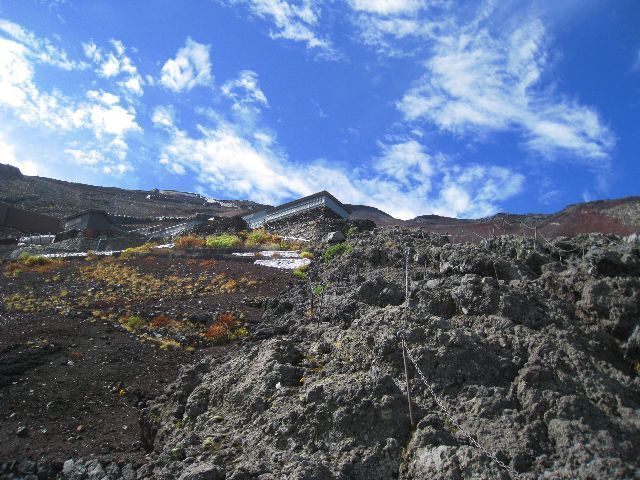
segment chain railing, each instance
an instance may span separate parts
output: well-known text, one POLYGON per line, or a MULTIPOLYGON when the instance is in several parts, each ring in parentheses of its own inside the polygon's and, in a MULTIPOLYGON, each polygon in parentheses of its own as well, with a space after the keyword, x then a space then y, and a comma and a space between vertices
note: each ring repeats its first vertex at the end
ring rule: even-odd
POLYGON ((455 418, 446 404, 436 393, 432 384, 428 381, 420 368, 415 358, 408 348, 403 333, 400 334, 402 348, 413 365, 429 393, 440 409, 444 413, 447 418, 473 446, 480 450, 483 454, 493 461, 501 468, 508 472, 511 477, 515 479, 523 478, 514 470, 499 459, 495 454, 491 452, 481 444, 469 433, 465 430, 455 418))

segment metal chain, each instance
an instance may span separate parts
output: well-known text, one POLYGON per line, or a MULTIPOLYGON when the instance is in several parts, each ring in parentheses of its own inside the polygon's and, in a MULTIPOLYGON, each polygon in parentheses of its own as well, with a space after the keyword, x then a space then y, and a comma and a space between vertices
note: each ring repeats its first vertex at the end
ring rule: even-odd
POLYGON ((492 460, 503 469, 507 471, 514 479, 521 479, 522 477, 510 467, 500 460, 483 446, 459 424, 447 406, 438 396, 435 392, 433 387, 427 380, 425 376, 419 367, 414 357, 408 348, 405 339, 402 337, 402 343, 408 357, 414 366, 420 377, 438 406, 444 413, 452 424, 468 439, 470 443, 481 451, 485 455, 492 460))
POLYGON ((578 250, 577 246, 569 250, 563 249, 553 244, 545 237, 539 231, 539 234, 541 237, 548 245, 556 250, 561 253, 570 253, 574 252, 578 250))

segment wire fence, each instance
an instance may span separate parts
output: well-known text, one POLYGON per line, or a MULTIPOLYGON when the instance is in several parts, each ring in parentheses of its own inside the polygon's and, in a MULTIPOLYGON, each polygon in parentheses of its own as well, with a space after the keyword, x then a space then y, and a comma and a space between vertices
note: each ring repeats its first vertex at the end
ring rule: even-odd
MULTIPOLYGON (((428 380, 420 368, 416 359, 409 349, 403 334, 401 334, 401 346, 404 354, 406 351, 406 355, 415 369, 430 395, 450 423, 455 426, 458 430, 469 442, 472 445, 478 449, 486 456, 507 472, 512 478, 519 479, 523 478, 518 473, 502 461, 493 453, 486 448, 458 422, 448 406, 436 393, 433 385, 428 380)), ((410 392, 409 387, 406 392, 410 392)), ((409 386, 409 381, 406 385, 409 386)))

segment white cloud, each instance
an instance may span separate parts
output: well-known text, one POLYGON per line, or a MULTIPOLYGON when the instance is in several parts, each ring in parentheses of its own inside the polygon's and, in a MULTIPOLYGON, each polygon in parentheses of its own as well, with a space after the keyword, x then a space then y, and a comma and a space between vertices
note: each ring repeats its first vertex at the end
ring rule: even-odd
POLYGON ((258 85, 258 75, 254 72, 249 70, 245 70, 239 73, 238 78, 225 82, 221 88, 223 95, 233 100, 235 104, 255 104, 264 106, 268 106, 268 99, 258 85))
POLYGON ((8 164, 19 168, 24 175, 30 175, 28 176, 38 175, 39 171, 39 167, 35 162, 28 160, 17 160, 14 147, 6 141, 1 132, 0 133, 0 163, 8 164))
POLYGON ((75 163, 82 165, 96 165, 105 161, 105 158, 102 152, 95 150, 66 149, 65 148, 65 153, 72 157, 75 163))
MULTIPOLYGON (((84 138, 80 148, 72 145, 65 149, 68 156, 78 163, 103 169, 106 167, 115 173, 132 168, 125 161, 129 149, 124 137, 129 133, 142 130, 136 122, 136 113, 134 107, 121 105, 121 97, 112 93, 101 90, 90 90, 82 97, 70 96, 55 88, 50 91, 45 91, 38 86, 36 80, 36 65, 45 61, 38 52, 19 42, 0 37, 0 107, 5 107, 5 113, 13 115, 11 122, 16 120, 32 128, 53 130, 58 133, 61 139, 73 134, 74 138, 84 138), (88 152, 80 158, 78 151, 88 152)), ((86 51, 88 57, 101 55, 97 48, 87 46, 86 51)), ((45 45, 43 41, 29 36, 30 45, 45 45)), ((123 47, 116 43, 113 47, 118 54, 123 53, 123 47)), ((51 63, 56 67, 66 69, 65 65, 58 63, 51 63)))
POLYGON ((108 92, 92 90, 87 91, 87 97, 91 99, 96 100, 105 105, 115 105, 120 102, 120 98, 116 95, 112 94, 108 92))
POLYGON ((31 62, 26 58, 27 50, 23 45, 13 41, 0 38, 0 103, 10 107, 17 108, 23 105, 27 101, 30 91, 33 87, 31 81, 33 74, 33 68, 31 62))
POLYGON ((114 105, 107 107, 100 105, 84 105, 81 111, 87 115, 89 124, 98 138, 104 134, 110 134, 119 137, 130 131, 137 131, 141 130, 135 120, 135 112, 132 108, 126 109, 118 105, 114 105))
POLYGON ((318 34, 316 30, 320 13, 320 6, 322 2, 306 0, 296 3, 283 0, 228 0, 223 3, 236 4, 245 4, 253 15, 273 23, 276 28, 270 32, 270 36, 275 39, 284 39, 304 43, 310 49, 318 52, 320 57, 328 59, 338 59, 340 56, 330 41, 318 34))
POLYGON ((547 34, 540 20, 533 19, 522 23, 501 36, 493 34, 479 22, 474 22, 459 30, 452 30, 433 47, 433 54, 425 63, 425 73, 406 93, 397 106, 408 121, 424 119, 446 131, 475 134, 479 131, 491 131, 518 130, 523 134, 530 149, 551 156, 561 153, 569 153, 588 163, 607 162, 615 141, 613 135, 600 119, 596 111, 558 94, 552 89, 542 87, 541 82, 546 65, 547 34))
MULTIPOLYGON (((173 128, 170 140, 161 152, 160 163, 173 173, 184 175, 188 170, 194 173, 199 183, 208 186, 215 195, 250 199, 264 203, 277 204, 297 196, 307 195, 323 189, 333 190, 344 202, 366 204, 378 207, 400 218, 412 218, 419 214, 430 213, 457 216, 485 216, 497 212, 497 201, 511 197, 522 189, 523 176, 504 168, 491 166, 460 166, 441 156, 431 156, 415 139, 381 147, 382 154, 370 168, 352 171, 320 160, 301 165, 291 161, 278 147, 273 137, 256 132, 249 136, 244 127, 219 120, 215 127, 198 126, 199 136, 192 136, 184 131, 173 128)), ((156 109, 157 124, 169 124, 164 111, 156 109)))
POLYGON ((433 173, 433 169, 431 156, 426 153, 421 145, 416 140, 407 140, 409 141, 388 145, 383 145, 383 155, 376 161, 376 170, 405 183, 409 183, 413 180, 424 184, 428 184, 433 173))
POLYGON ((140 96, 144 93, 143 87, 146 82, 139 73, 133 61, 126 53, 126 48, 121 41, 111 39, 110 42, 111 49, 104 49, 99 47, 93 42, 82 43, 84 55, 96 65, 95 72, 101 77, 107 79, 121 77, 125 77, 117 83, 125 93, 140 96))
POLYGON ((350 3, 353 9, 357 11, 362 11, 385 15, 414 13, 425 5, 425 2, 420 0, 351 0, 350 3))
POLYGON ((155 108, 152 117, 152 122, 157 126, 166 128, 170 130, 173 130, 175 126, 175 114, 174 109, 170 106, 159 106, 155 108))
POLYGON ((65 51, 54 46, 49 40, 39 38, 33 33, 29 31, 17 24, 8 20, 0 18, 0 31, 22 45, 26 47, 30 55, 36 58, 41 62, 53 65, 64 70, 83 70, 89 66, 84 62, 73 61, 69 59, 65 51))
POLYGON ((125 89, 138 96, 141 96, 144 92, 142 85, 142 81, 143 83, 142 77, 136 76, 137 77, 132 77, 127 80, 119 82, 117 83, 124 89, 125 89))
POLYGON ((162 68, 161 73, 160 83, 167 88, 176 92, 188 91, 197 86, 207 86, 211 84, 212 80, 210 54, 210 45, 204 45, 187 38, 185 46, 178 51, 176 57, 167 61, 162 68))

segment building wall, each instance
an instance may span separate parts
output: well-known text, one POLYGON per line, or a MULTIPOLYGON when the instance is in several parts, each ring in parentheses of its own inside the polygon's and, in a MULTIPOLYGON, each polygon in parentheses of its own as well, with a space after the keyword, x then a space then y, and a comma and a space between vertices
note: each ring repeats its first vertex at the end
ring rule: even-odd
POLYGON ((34 233, 38 234, 57 233, 61 231, 62 221, 58 218, 49 216, 16 208, 10 205, 4 204, 0 204, 0 226, 10 227, 21 231, 25 233, 34 233))
POLYGON ((65 221, 65 230, 70 230, 74 229, 83 230, 86 228, 86 216, 79 216, 65 221))
POLYGON ((332 199, 330 197, 324 196, 323 198, 325 206, 326 206, 332 210, 344 219, 348 219, 350 216, 349 212, 348 212, 342 207, 332 199))
POLYGON ((266 210, 261 210, 263 211, 256 212, 252 214, 248 215, 242 217, 247 223, 250 228, 256 228, 264 224, 266 217, 266 210))
POLYGON ((87 228, 92 230, 95 232, 101 232, 113 230, 113 224, 109 220, 109 219, 102 214, 93 214, 89 216, 87 228))
POLYGON ((113 230, 113 225, 109 220, 109 219, 102 214, 98 213, 88 213, 77 217, 70 219, 65 222, 65 230, 77 229, 80 230, 91 230, 94 232, 101 232, 113 230))

